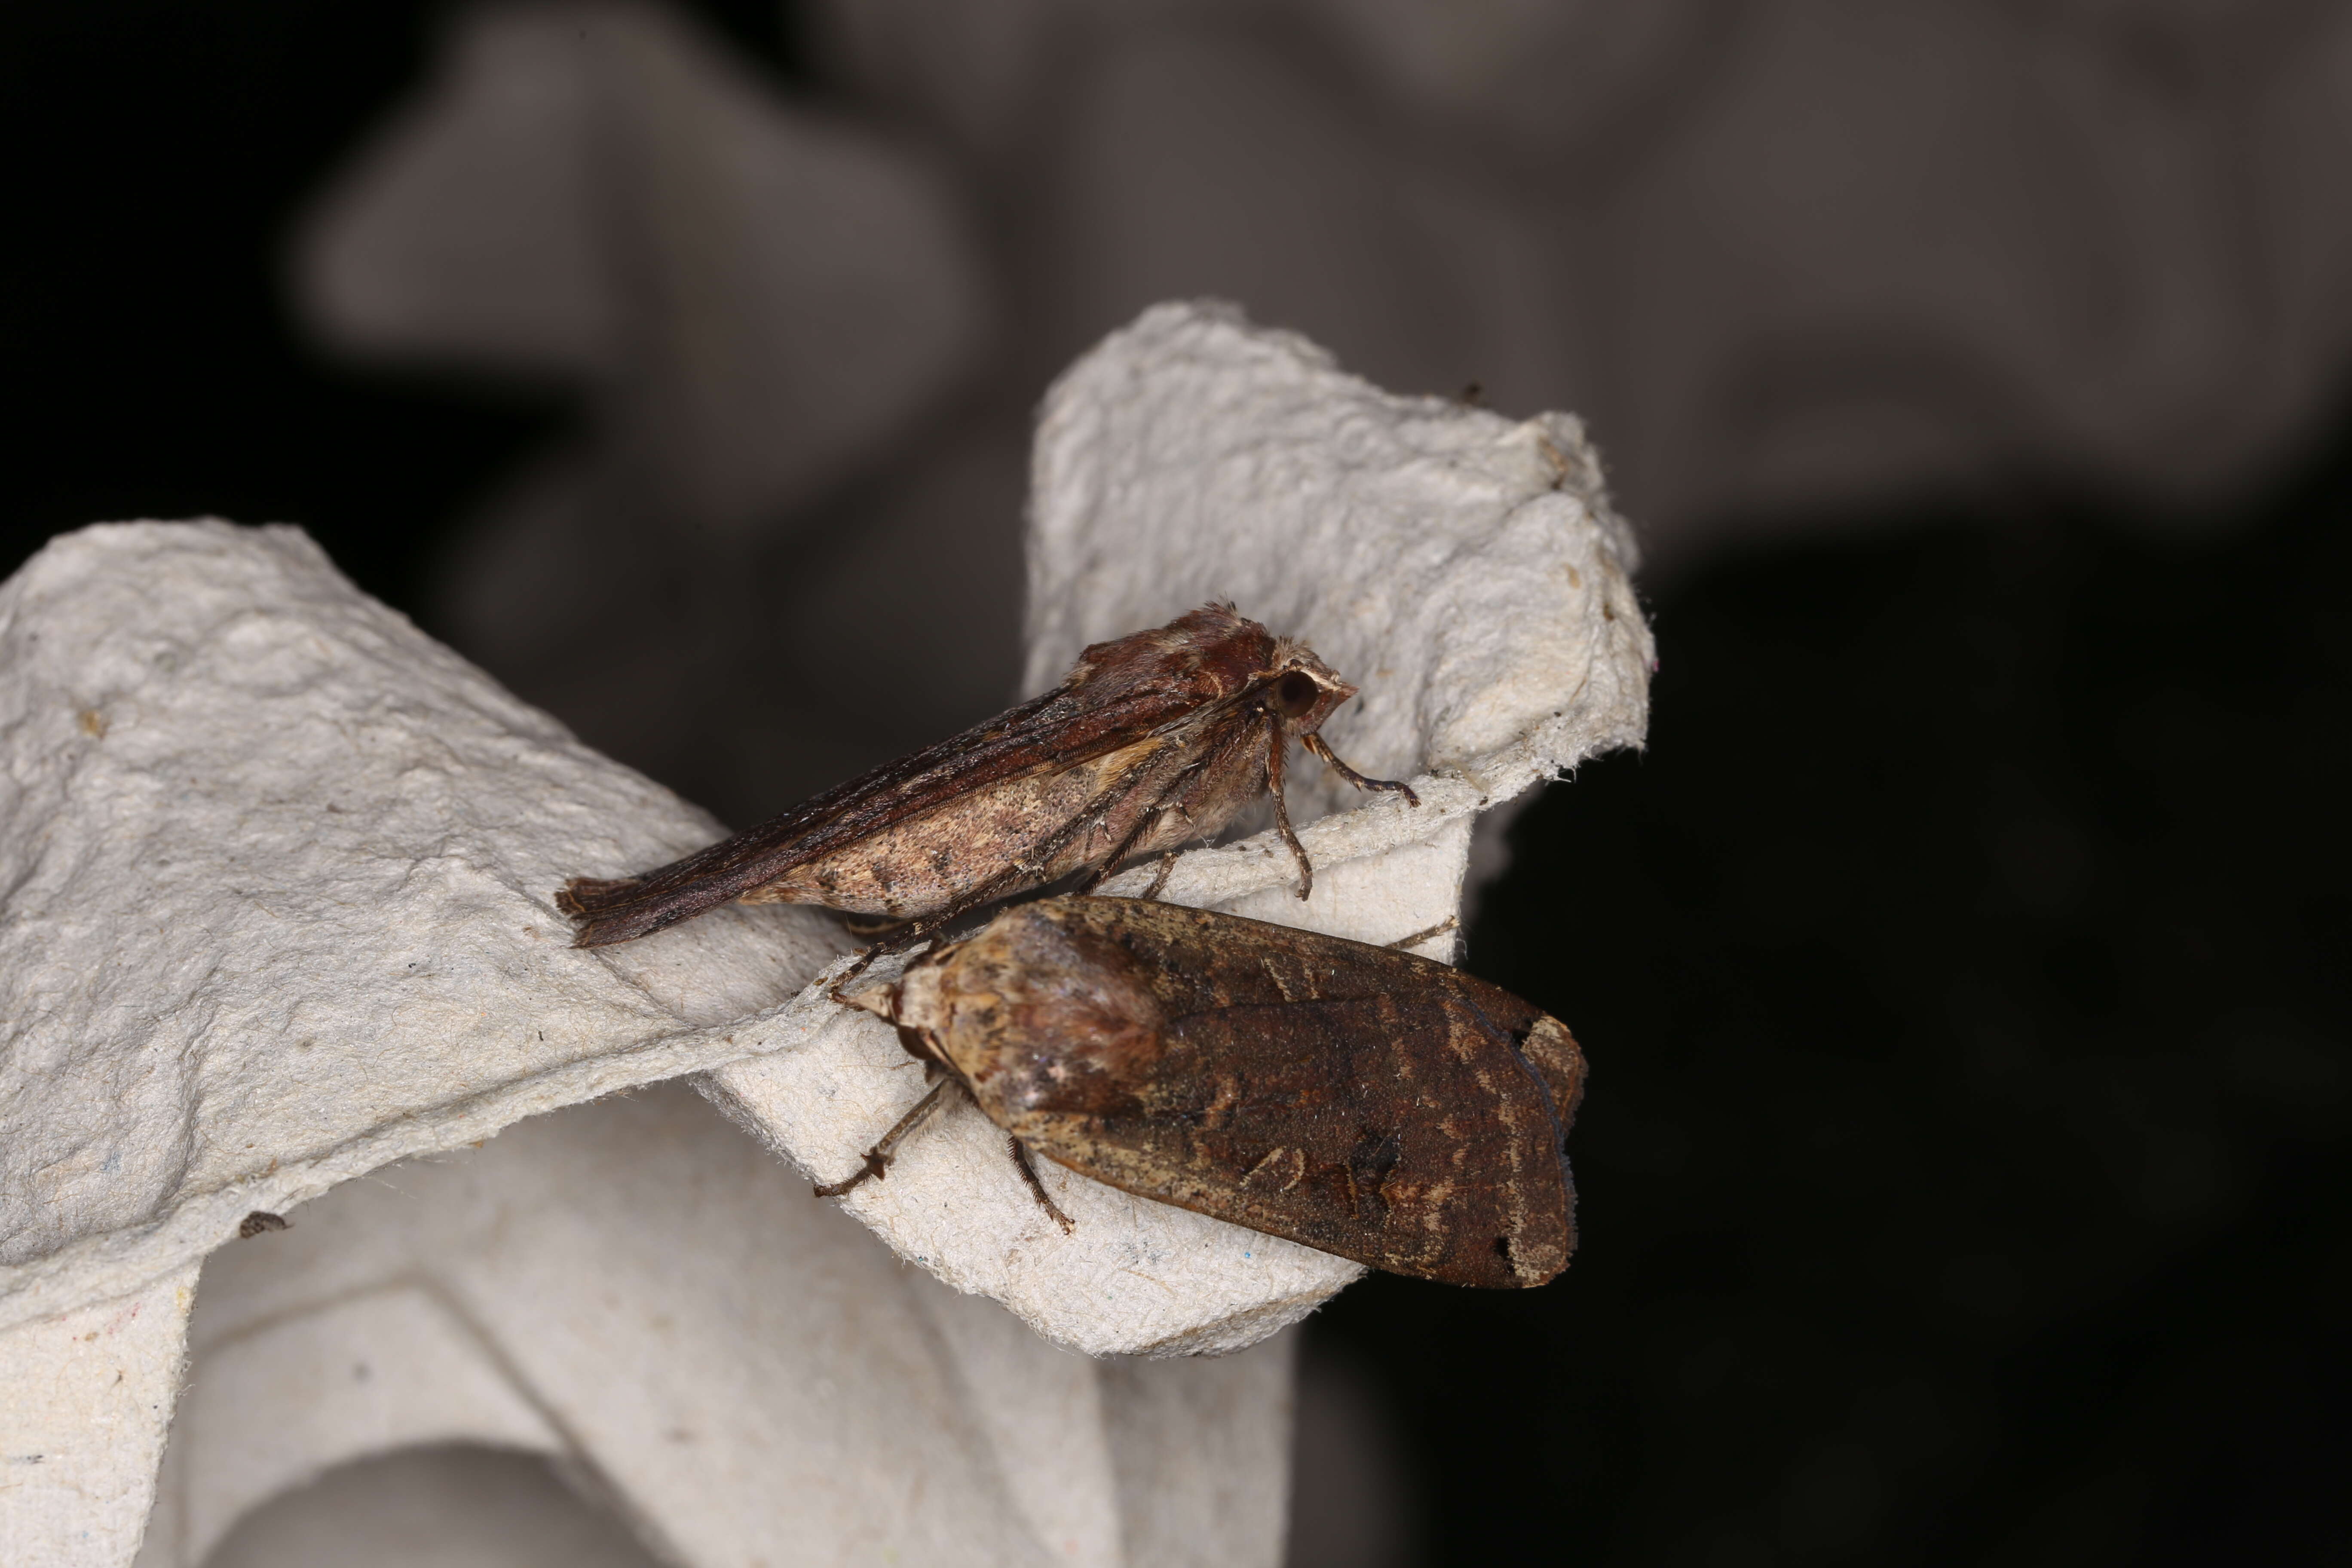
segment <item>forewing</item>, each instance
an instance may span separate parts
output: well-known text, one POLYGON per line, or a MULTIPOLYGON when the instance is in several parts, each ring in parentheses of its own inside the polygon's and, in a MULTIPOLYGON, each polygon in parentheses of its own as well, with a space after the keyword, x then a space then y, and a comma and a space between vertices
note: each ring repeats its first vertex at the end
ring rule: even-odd
POLYGON ((751 829, 637 878, 614 880, 574 879, 558 897, 559 905, 583 921, 574 944, 593 946, 631 940, 715 907, 872 834, 976 791, 1082 764, 1151 733, 1183 722, 1203 708, 1199 692, 1185 684, 1125 689, 1104 701, 1084 702, 1067 687, 1018 706, 993 720, 850 780, 751 829))
POLYGON ((1432 964, 1444 980, 1401 969, 1403 982, 1385 990, 1206 1005, 1168 1015, 1160 1040, 1120 1103, 1061 1107, 1048 1096, 990 1110, 1035 1152, 1108 1184, 1396 1272, 1481 1287, 1541 1284, 1561 1270, 1573 1246, 1572 1192, 1562 1148, 1568 1110, 1518 1047, 1539 1019, 1566 1039, 1566 1030, 1516 999, 1432 964), (1523 1017, 1495 1017, 1478 991, 1512 1002, 1523 1017))

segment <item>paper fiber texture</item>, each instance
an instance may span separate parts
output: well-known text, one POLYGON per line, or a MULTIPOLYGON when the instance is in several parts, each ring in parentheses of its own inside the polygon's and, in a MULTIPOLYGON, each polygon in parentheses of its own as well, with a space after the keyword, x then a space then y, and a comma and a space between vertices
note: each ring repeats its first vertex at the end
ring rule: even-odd
POLYGON ((197 1568, 250 1510, 341 1463, 412 1445, 463 1443, 534 1452, 577 1474, 667 1562, 700 1565, 919 1563, 950 1568, 1278 1563, 1286 1473, 1289 1341, 1213 1360, 1092 1360, 1047 1344, 999 1308, 909 1268, 683 1086, 667 1085, 531 1120, 475 1151, 399 1165, 303 1207, 291 1229, 227 1245, 207 1262, 188 1339, 194 1373, 175 1422, 142 1568, 197 1568), (1154 1537, 1160 1514, 1172 1512, 1181 1541, 1154 1537))
MULTIPOLYGON (((0 731, 10 761, 0 871, 10 889, 0 952, 7 1053, 0 1062, 0 1326, 121 1293, 208 1251, 251 1209, 280 1210, 389 1160, 477 1139, 527 1113, 790 1046, 789 1062, 719 1075, 722 1098, 809 1169, 839 1174, 916 1087, 887 1027, 793 994, 846 945, 835 923, 806 909, 726 909, 635 945, 579 952, 548 899, 564 876, 637 870, 714 837, 718 826, 661 788, 596 755, 342 580, 299 532, 209 524, 99 527, 55 542, 0 590, 0 731)), ((1307 827, 1318 895, 1303 907, 1286 891, 1296 870, 1266 837, 1186 858, 1171 894, 1382 941, 1433 924, 1454 907, 1470 815, 1601 748, 1639 739, 1650 648, 1622 567, 1625 549, 1572 421, 1517 424, 1442 402, 1387 398, 1287 334, 1250 331, 1223 312, 1160 309, 1082 361, 1050 397, 1040 437, 1032 535, 1033 685, 1059 674, 1086 641, 1151 623, 1217 593, 1314 647, 1366 690, 1327 731, 1367 771, 1414 777, 1422 805, 1383 795, 1307 827)), ((982 1137, 969 1119, 929 1135, 855 1207, 943 1277, 1000 1293, 1001 1259, 1016 1257, 1041 1292, 1082 1303, 1058 1325, 1025 1288, 1014 1309, 1079 1349, 1131 1350, 1181 1341, 1209 1325, 1191 1305, 1148 1312, 1077 1281, 1141 1268, 1150 1295, 1171 1300, 1161 1251, 1236 1273, 1227 1320, 1319 1291, 1328 1269, 1235 1230, 1212 1266, 1191 1216, 1141 1204, 1147 1233, 1108 1221, 1049 1241, 1006 1161, 995 1179, 950 1152, 982 1137), (953 1238, 992 1209, 999 1224, 980 1258, 953 1238)), ((1305 762, 1294 768, 1301 818, 1342 797, 1305 762)))
POLYGON ((549 896, 583 862, 651 864, 709 839, 718 825, 658 786, 597 755, 346 582, 298 531, 207 524, 100 526, 52 542, 0 591, 0 740, 7 763, 0 803, 0 1326, 116 1295, 203 1256, 254 1209, 279 1211, 388 1161, 484 1137, 520 1117, 739 1056, 761 1044, 721 1025, 786 1000, 845 945, 835 923, 807 910, 769 918, 729 909, 688 944, 577 952, 549 896))
POLYGON ((845 947, 836 925, 813 911, 725 911, 690 948, 648 946, 604 959, 572 950, 548 894, 587 855, 655 863, 709 839, 718 826, 672 795, 594 753, 343 580, 299 531, 202 523, 100 526, 54 542, 0 588, 0 1560, 25 1566, 121 1563, 138 1541, 173 1397, 195 1265, 253 1210, 280 1212, 396 1159, 484 1139, 519 1118, 698 1068, 824 1027, 840 1009, 812 1001, 761 1016, 845 947))
MULTIPOLYGON (((1641 742, 1653 647, 1628 580, 1634 547, 1604 498, 1597 463, 1576 420, 1559 415, 1521 424, 1443 399, 1394 397, 1338 370, 1328 355, 1293 334, 1253 329, 1228 307, 1160 306, 1078 361, 1046 398, 1034 454, 1029 534, 1029 689, 1055 683, 1087 644, 1160 623, 1209 598, 1227 598, 1279 633, 1302 637, 1363 693, 1324 727, 1338 753, 1370 775, 1411 778, 1422 805, 1356 794, 1295 752, 1290 801, 1317 870, 1311 900, 1297 900, 1294 860, 1271 833, 1184 858, 1166 897, 1378 942, 1427 929, 1456 911, 1475 815, 1600 751, 1641 742)), ((1171 1353, 1244 1345, 1299 1317, 1360 1271, 1357 1265, 1120 1193, 1047 1165, 1046 1186, 1078 1225, 1065 1237, 1027 1194, 992 1125, 963 1105, 907 1145, 886 1182, 866 1184, 845 1201, 900 1252, 960 1287, 994 1296, 1046 1336, 1083 1350, 1171 1353)), ((723 1102, 831 1180, 856 1169, 858 1153, 921 1092, 921 1079, 885 1029, 835 1032, 824 1047, 745 1060, 711 1075, 723 1102), (851 1129, 831 1109, 869 1084, 886 1086, 851 1129)), ((1115 879, 1104 891, 1137 893, 1150 879, 1148 868, 1115 879)))
MULTIPOLYGON (((297 530, 151 523, 95 527, 54 542, 0 591, 0 1455, 55 1451, 107 1472, 0 1492, 0 1534, 23 1563, 115 1561, 137 1536, 175 1384, 190 1269, 256 1209, 282 1213, 390 1163, 480 1142, 519 1119, 682 1074, 804 1172, 836 1178, 920 1090, 920 1074, 879 1020, 830 1002, 821 974, 848 946, 830 916, 793 907, 725 908, 636 944, 575 951, 550 898, 565 876, 638 871, 711 840, 719 826, 660 787, 599 755, 346 582, 297 530), (83 1374, 91 1344, 120 1345, 126 1395, 99 1394, 83 1374)), ((1155 623, 1213 595, 1309 644, 1365 691, 1325 731, 1365 772, 1412 778, 1423 805, 1354 796, 1294 757, 1294 800, 1318 868, 1312 901, 1293 897, 1294 866, 1267 835, 1186 858, 1169 886, 1172 897, 1381 942, 1425 928, 1455 909, 1475 814, 1601 749, 1640 741, 1651 651, 1626 576, 1632 548, 1572 419, 1514 423, 1440 400, 1391 398, 1339 372, 1312 346, 1213 307, 1161 307, 1080 361, 1048 397, 1037 445, 1030 540, 1032 686, 1055 679, 1087 642, 1155 623)), ((1045 1181, 1078 1226, 1065 1237, 1024 1191, 997 1132, 966 1107, 929 1130, 844 1207, 948 1285, 993 1297, 1051 1342, 1093 1354, 1235 1350, 1298 1318, 1360 1271, 1355 1265, 1046 1169, 1045 1181)), ((307 1437, 273 1476, 448 1421, 524 1422, 519 1407, 453 1373, 423 1409, 307 1437)), ((731 1259, 747 1280, 785 1237, 697 1230, 692 1212, 631 1215, 694 1267, 731 1259)), ((392 1306, 369 1334, 447 1361, 448 1323, 392 1306)), ((529 1284, 551 1341, 576 1330, 593 1277, 529 1284)), ((1030 1536, 1052 1508, 1008 1481, 1012 1507, 1030 1536)), ((794 1288, 837 1288, 814 1253, 794 1288)), ((846 1344, 829 1376, 872 1373, 846 1344)), ((1067 1527, 1092 1540, 1110 1528, 1092 1513, 1067 1527)))
POLYGON ((182 1374, 189 1308, 196 1285, 197 1265, 190 1262, 122 1298, 97 1301, 0 1333, 0 1561, 15 1568, 104 1568, 130 1561, 155 1496, 157 1466, 182 1374))

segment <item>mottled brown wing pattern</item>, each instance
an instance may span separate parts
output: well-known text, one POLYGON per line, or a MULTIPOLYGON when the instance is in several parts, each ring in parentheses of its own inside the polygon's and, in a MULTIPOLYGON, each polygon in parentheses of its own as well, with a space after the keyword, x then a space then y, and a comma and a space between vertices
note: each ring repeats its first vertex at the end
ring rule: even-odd
POLYGON ((632 940, 735 899, 887 827, 995 785, 1077 766, 1130 742, 1117 711, 1054 715, 1049 699, 1039 699, 981 726, 848 781, 758 826, 637 878, 607 880, 574 879, 558 896, 559 906, 583 921, 575 945, 594 946, 632 940))
POLYGON ((1561 1131, 1539 1079, 1512 1048, 1511 1036, 1458 997, 1434 994, 1214 1009, 1171 1020, 1161 1071, 1139 1085, 1134 1103, 1105 1112, 1068 1114, 1046 1101, 1008 1115, 1008 1128, 1038 1153, 1114 1185, 1396 1272, 1487 1287, 1541 1283, 1562 1269, 1572 1246, 1570 1181, 1560 1150, 1561 1131), (1421 1048, 1443 1038, 1442 1053, 1421 1048))
POLYGON ((1573 1248, 1573 1191, 1562 1145, 1582 1087, 1584 1061, 1565 1026, 1508 993, 1429 960, 1234 917, 1119 899, 1057 899, 1013 910, 971 947, 963 990, 1008 999, 984 1048, 960 1064, 984 1110, 1041 1155, 1111 1184, 1391 1270, 1476 1286, 1531 1286, 1557 1275, 1573 1248))
POLYGON ((1163 627, 1088 648, 1061 687, 978 726, 846 782, 760 826, 640 877, 612 879, 574 879, 558 894, 558 905, 581 922, 575 945, 593 946, 631 940, 731 900, 899 823, 997 786, 1080 765, 1172 727, 1197 726, 1239 691, 1274 652, 1271 636, 1225 607, 1211 606, 1163 627))

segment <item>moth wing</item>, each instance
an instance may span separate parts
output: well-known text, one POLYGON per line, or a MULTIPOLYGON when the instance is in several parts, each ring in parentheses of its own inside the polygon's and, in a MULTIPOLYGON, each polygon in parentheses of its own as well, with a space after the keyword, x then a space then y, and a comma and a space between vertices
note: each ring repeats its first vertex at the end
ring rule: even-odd
POLYGON ((1060 1107, 1048 1097, 983 1108, 1039 1154, 1110 1184, 1396 1272, 1477 1287, 1540 1285, 1564 1268, 1573 1246, 1572 1188, 1561 1145, 1573 1106, 1559 1104, 1552 1074, 1529 1062, 1519 1043, 1540 1029, 1558 1064, 1574 1057, 1573 1082, 1581 1085, 1581 1059, 1563 1026, 1505 993, 1474 983, 1418 983, 1380 994, 1211 1006, 1167 1017, 1154 1051, 1131 1056, 1120 1099, 1060 1107), (1481 992, 1510 1002, 1524 1017, 1496 1016, 1481 992))
POLYGON ((845 782, 755 827, 635 879, 572 880, 555 896, 559 908, 581 922, 574 945, 587 947, 632 940, 715 907, 876 832, 979 789, 1076 766, 1200 713, 1202 699, 1189 688, 1129 689, 1108 702, 1079 703, 1066 687, 1023 704, 988 721, 845 782))

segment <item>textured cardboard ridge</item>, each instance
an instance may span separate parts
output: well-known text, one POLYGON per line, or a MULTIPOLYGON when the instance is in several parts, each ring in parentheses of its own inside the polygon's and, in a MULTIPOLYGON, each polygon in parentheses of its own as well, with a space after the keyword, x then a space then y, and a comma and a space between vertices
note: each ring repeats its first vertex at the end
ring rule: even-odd
MULTIPOLYGON (((721 909, 637 944, 575 951, 550 899, 564 877, 636 871, 711 841, 719 826, 669 792, 597 754, 343 579, 299 530, 207 523, 100 525, 52 542, 0 594, 0 1383, 30 1392, 0 1414, 74 1481, 0 1494, 0 1553, 35 1563, 103 1536, 111 1561, 136 1542, 175 1392, 194 1266, 254 1209, 366 1212, 350 1182, 391 1163, 484 1142, 520 1120, 683 1075, 767 1146, 821 1180, 839 1176, 920 1090, 920 1075, 881 1021, 828 1000, 847 942, 828 916, 796 908, 721 909), (90 1397, 114 1369, 137 1398, 90 1397)), ((1291 800, 1318 874, 1303 902, 1290 858, 1269 832, 1183 858, 1167 896, 1369 941, 1390 942, 1456 912, 1477 814, 1643 731, 1651 646, 1628 581, 1633 550, 1576 422, 1559 415, 1517 423, 1435 399, 1389 397, 1291 334, 1257 331, 1224 306, 1163 306, 1107 340, 1055 384, 1039 423, 1028 541, 1032 685, 1054 680, 1082 647, 1219 597, 1312 646, 1363 691, 1326 730, 1339 754, 1374 776, 1411 776, 1422 805, 1354 794, 1295 759, 1291 800)), ((1043 1179, 1078 1227, 1066 1237, 1030 1201, 994 1128, 968 1105, 943 1117, 840 1207, 952 1290, 993 1299, 1049 1344, 1097 1356, 1181 1357, 1244 1349, 1305 1314, 1361 1271, 1356 1265, 1045 1168, 1043 1179)), ((713 1478, 622 1447, 599 1463, 649 1466, 639 1502, 656 1535, 744 1524, 693 1500, 713 1478)), ((716 1278, 757 1258, 758 1237, 704 1234, 690 1214, 613 1215, 716 1278)), ((553 1217, 577 1156, 542 1122, 504 1169, 553 1217)), ((1062 1434, 1098 1469, 1118 1395, 1151 1379, 1108 1371, 1065 1381, 1101 1410, 1062 1434)), ((967 1500, 1018 1538, 1055 1517, 1055 1490, 1003 1457, 1018 1497, 967 1500)), ((980 1329, 963 1378, 1060 1353, 980 1329)), ((1073 1514, 1097 1536, 1140 1506, 1127 1478, 1073 1514)), ((785 1379, 856 1374, 847 1344, 785 1379)), ((538 1399, 577 1371, 559 1358, 526 1374, 538 1399)), ((234 1274, 264 1270, 288 1252, 236 1252, 234 1274)), ((908 1528, 977 1540, 934 1510, 908 1528)), ((566 1287, 533 1278, 524 1321, 566 1287)))

